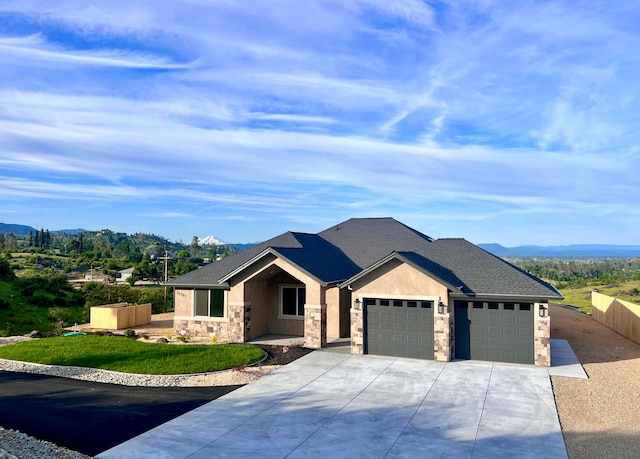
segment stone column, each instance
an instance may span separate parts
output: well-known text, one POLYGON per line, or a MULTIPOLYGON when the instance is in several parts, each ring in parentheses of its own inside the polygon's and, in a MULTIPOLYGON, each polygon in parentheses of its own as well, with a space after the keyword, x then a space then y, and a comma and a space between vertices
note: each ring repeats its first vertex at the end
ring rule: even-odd
POLYGON ((251 302, 233 303, 228 303, 228 317, 229 319, 228 328, 229 342, 242 343, 245 341, 245 309, 251 305, 251 302))
POLYGON ((452 317, 449 311, 449 307, 445 304, 445 310, 443 315, 438 312, 438 303, 434 301, 434 358, 436 361, 447 362, 451 360, 452 351, 452 332, 451 319, 452 317))
POLYGON ((351 329, 351 354, 364 354, 364 325, 363 306, 360 301, 356 301, 350 309, 351 323, 350 325, 351 329))
POLYGON ((536 366, 551 366, 551 355, 550 332, 550 322, 548 304, 539 303, 535 305, 534 318, 534 362, 536 366), (545 309, 544 317, 540 317, 540 309, 541 307, 545 309))
POLYGON ((305 304, 304 309, 305 313, 304 320, 305 347, 310 348, 318 349, 326 346, 327 342, 327 327, 326 323, 327 317, 327 305, 323 304, 319 305, 305 304))

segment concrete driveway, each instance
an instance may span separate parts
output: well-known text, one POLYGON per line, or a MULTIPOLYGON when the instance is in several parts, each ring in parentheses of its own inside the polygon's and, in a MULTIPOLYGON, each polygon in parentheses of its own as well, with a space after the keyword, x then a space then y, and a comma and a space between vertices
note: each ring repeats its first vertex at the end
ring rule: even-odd
POLYGON ((471 361, 438 362, 367 355, 354 355, 316 351, 275 372, 99 455, 103 459, 128 458, 195 458, 232 457, 291 458, 314 457, 410 458, 421 457, 496 458, 567 458, 547 369, 533 366, 471 361))

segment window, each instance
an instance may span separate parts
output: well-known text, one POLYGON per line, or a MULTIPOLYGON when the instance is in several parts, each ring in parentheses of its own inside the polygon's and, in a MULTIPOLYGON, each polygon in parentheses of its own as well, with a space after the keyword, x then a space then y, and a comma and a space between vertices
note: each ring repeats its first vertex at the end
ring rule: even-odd
POLYGON ((513 303, 504 303, 504 310, 515 310, 515 304, 513 303))
POLYGON ((203 290, 198 289, 194 291, 194 304, 195 316, 216 317, 224 317, 224 290, 219 289, 203 290))
POLYGON ((304 307, 306 300, 306 291, 304 286, 281 286, 281 293, 280 297, 281 301, 281 315, 285 316, 304 317, 304 307))

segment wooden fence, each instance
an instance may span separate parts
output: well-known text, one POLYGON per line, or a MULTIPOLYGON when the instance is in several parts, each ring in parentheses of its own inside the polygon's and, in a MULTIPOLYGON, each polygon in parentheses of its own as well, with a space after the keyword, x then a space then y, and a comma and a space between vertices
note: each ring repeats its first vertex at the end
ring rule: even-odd
POLYGON ((640 344, 640 305, 630 302, 618 299, 596 292, 592 292, 592 317, 599 322, 612 329, 622 335, 640 344))
POLYGON ((98 329, 119 330, 147 324, 151 322, 151 315, 152 307, 151 303, 139 305, 128 305, 128 303, 117 303, 115 304, 103 305, 90 308, 90 327, 98 329))

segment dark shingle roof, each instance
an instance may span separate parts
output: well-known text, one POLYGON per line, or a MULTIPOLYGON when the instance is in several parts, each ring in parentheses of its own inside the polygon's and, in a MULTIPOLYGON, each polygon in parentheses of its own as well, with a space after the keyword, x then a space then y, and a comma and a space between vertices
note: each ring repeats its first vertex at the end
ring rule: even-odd
POLYGON ((363 269, 371 265, 393 252, 408 251, 415 251, 433 239, 391 218, 353 218, 321 232, 317 234, 337 247, 358 266, 363 269))
POLYGON ((294 233, 295 238, 299 241, 303 248, 275 248, 276 252, 283 256, 323 282, 328 284, 342 281, 354 275, 361 269, 354 263, 338 248, 317 235, 298 233, 294 233))
POLYGON ((468 295, 477 295, 524 296, 550 298, 562 296, 553 286, 525 272, 504 260, 463 239, 438 239, 422 248, 417 253, 445 268, 450 269, 461 283, 462 292, 468 295))
POLYGON ((205 286, 224 285, 223 278, 267 251, 285 258, 325 284, 347 281, 375 266, 389 257, 398 257, 447 284, 455 292, 462 292, 467 295, 525 296, 547 298, 562 298, 554 287, 463 239, 433 239, 391 218, 368 218, 364 219, 351 219, 316 234, 296 233, 288 232, 219 261, 170 281, 169 286, 205 286))

